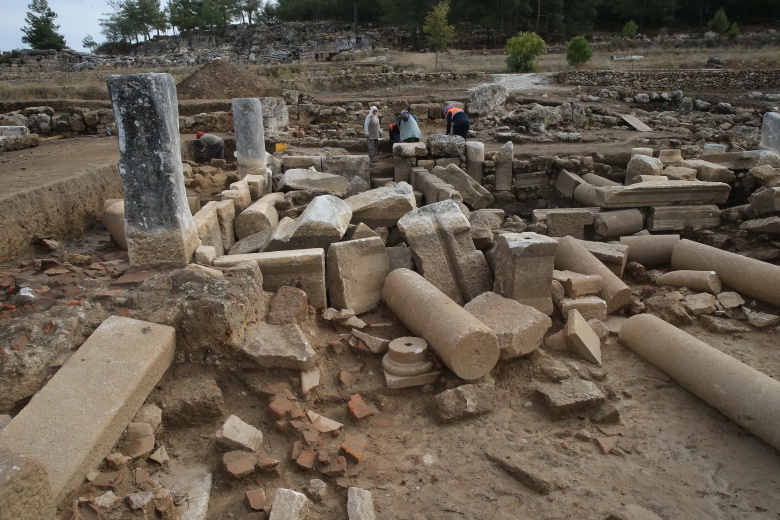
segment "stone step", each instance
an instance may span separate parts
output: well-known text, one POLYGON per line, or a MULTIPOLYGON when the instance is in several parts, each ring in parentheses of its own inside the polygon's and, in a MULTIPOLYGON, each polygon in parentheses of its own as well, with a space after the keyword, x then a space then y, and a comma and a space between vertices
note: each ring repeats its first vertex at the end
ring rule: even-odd
POLYGON ((80 485, 86 474, 108 454, 151 391, 171 364, 175 350, 175 329, 171 327, 117 316, 108 317, 0 434, 0 446, 24 456, 38 459, 47 471, 53 498, 57 504, 74 488, 80 485))

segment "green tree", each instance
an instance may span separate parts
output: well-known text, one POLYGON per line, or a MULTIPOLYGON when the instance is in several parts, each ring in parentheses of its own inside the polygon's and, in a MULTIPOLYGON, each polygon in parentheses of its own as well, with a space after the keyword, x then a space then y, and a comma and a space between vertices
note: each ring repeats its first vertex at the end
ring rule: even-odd
POLYGON ((733 39, 739 36, 740 32, 739 28, 736 22, 733 22, 729 28, 727 32, 729 39, 733 39))
POLYGON ((729 22, 725 11, 721 6, 718 10, 713 17, 707 24, 710 29, 715 32, 720 34, 726 31, 729 27, 729 22))
POLYGON ((53 23, 57 15, 49 6, 47 0, 33 0, 28 6, 29 10, 25 19, 27 26, 21 29, 24 34, 22 41, 29 44, 35 49, 49 49, 62 50, 66 45, 64 37, 57 32, 59 26, 53 23))
POLYGON ((511 38, 507 41, 506 48, 508 55, 506 62, 510 71, 515 72, 531 72, 534 68, 534 62, 537 57, 544 53, 546 45, 543 39, 534 32, 524 32, 515 37, 511 38))
POLYGON ((450 8, 449 0, 440 0, 438 4, 429 12, 425 19, 423 26, 423 30, 426 35, 428 44, 434 48, 435 54, 435 71, 438 67, 438 54, 449 46, 454 38, 455 27, 448 24, 448 16, 450 8))
POLYGON ((92 52, 100 45, 96 43, 91 35, 87 35, 82 41, 82 46, 92 52))
POLYGON ((633 19, 627 22, 624 26, 622 30, 622 35, 633 39, 636 35, 638 30, 638 26, 633 19))
POLYGON ((580 66, 590 60, 592 56, 592 51, 588 42, 583 36, 577 36, 571 40, 568 46, 566 59, 568 63, 579 69, 580 66))

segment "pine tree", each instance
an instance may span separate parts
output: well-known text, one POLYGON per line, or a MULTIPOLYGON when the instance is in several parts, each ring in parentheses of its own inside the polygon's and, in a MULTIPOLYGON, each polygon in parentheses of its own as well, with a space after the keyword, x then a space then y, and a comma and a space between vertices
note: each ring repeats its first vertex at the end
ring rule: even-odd
POLYGON ((93 37, 91 35, 87 35, 82 41, 82 46, 87 49, 91 52, 95 52, 94 51, 99 45, 98 43, 94 41, 93 37))
POLYGON ((423 30, 427 36, 428 44, 433 47, 436 55, 435 70, 438 70, 438 53, 448 47, 454 38, 455 27, 448 24, 448 16, 450 7, 449 0, 441 0, 428 14, 423 25, 423 30))
POLYGON ((35 49, 49 49, 62 50, 66 45, 64 37, 57 32, 59 26, 53 23, 57 15, 49 6, 47 0, 32 0, 28 7, 29 10, 25 19, 28 25, 21 29, 24 34, 22 41, 29 44, 35 49))

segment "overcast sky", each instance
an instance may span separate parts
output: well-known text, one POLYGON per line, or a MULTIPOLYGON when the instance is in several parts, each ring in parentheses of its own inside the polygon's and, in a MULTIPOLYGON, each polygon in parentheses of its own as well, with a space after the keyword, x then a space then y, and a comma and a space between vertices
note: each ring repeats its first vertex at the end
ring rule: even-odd
MULTIPOLYGON (((59 16, 54 22, 60 26, 59 32, 65 37, 67 46, 75 50, 83 51, 82 42, 83 38, 89 34, 99 43, 105 41, 100 32, 99 20, 106 13, 112 12, 108 0, 48 0, 49 7, 59 16)), ((29 48, 21 39, 23 35, 20 29, 26 25, 25 20, 30 0, 0 0, 0 51, 9 51, 14 49, 29 48)))

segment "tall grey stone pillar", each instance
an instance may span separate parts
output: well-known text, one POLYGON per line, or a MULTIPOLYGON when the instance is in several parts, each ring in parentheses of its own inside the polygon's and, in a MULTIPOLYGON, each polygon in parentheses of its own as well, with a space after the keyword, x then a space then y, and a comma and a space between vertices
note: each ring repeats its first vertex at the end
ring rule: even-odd
POLYGON ((196 225, 191 215, 184 186, 180 147, 176 90, 173 79, 169 74, 159 73, 112 75, 106 79, 117 124, 120 154, 119 169, 124 189, 125 227, 130 264, 135 267, 183 266, 189 263, 195 250, 200 244, 196 225))
POLYGON ((234 98, 232 101, 236 146, 238 175, 243 178, 247 175, 259 175, 265 177, 266 171, 266 155, 264 139, 263 116, 261 101, 256 98, 234 98))

